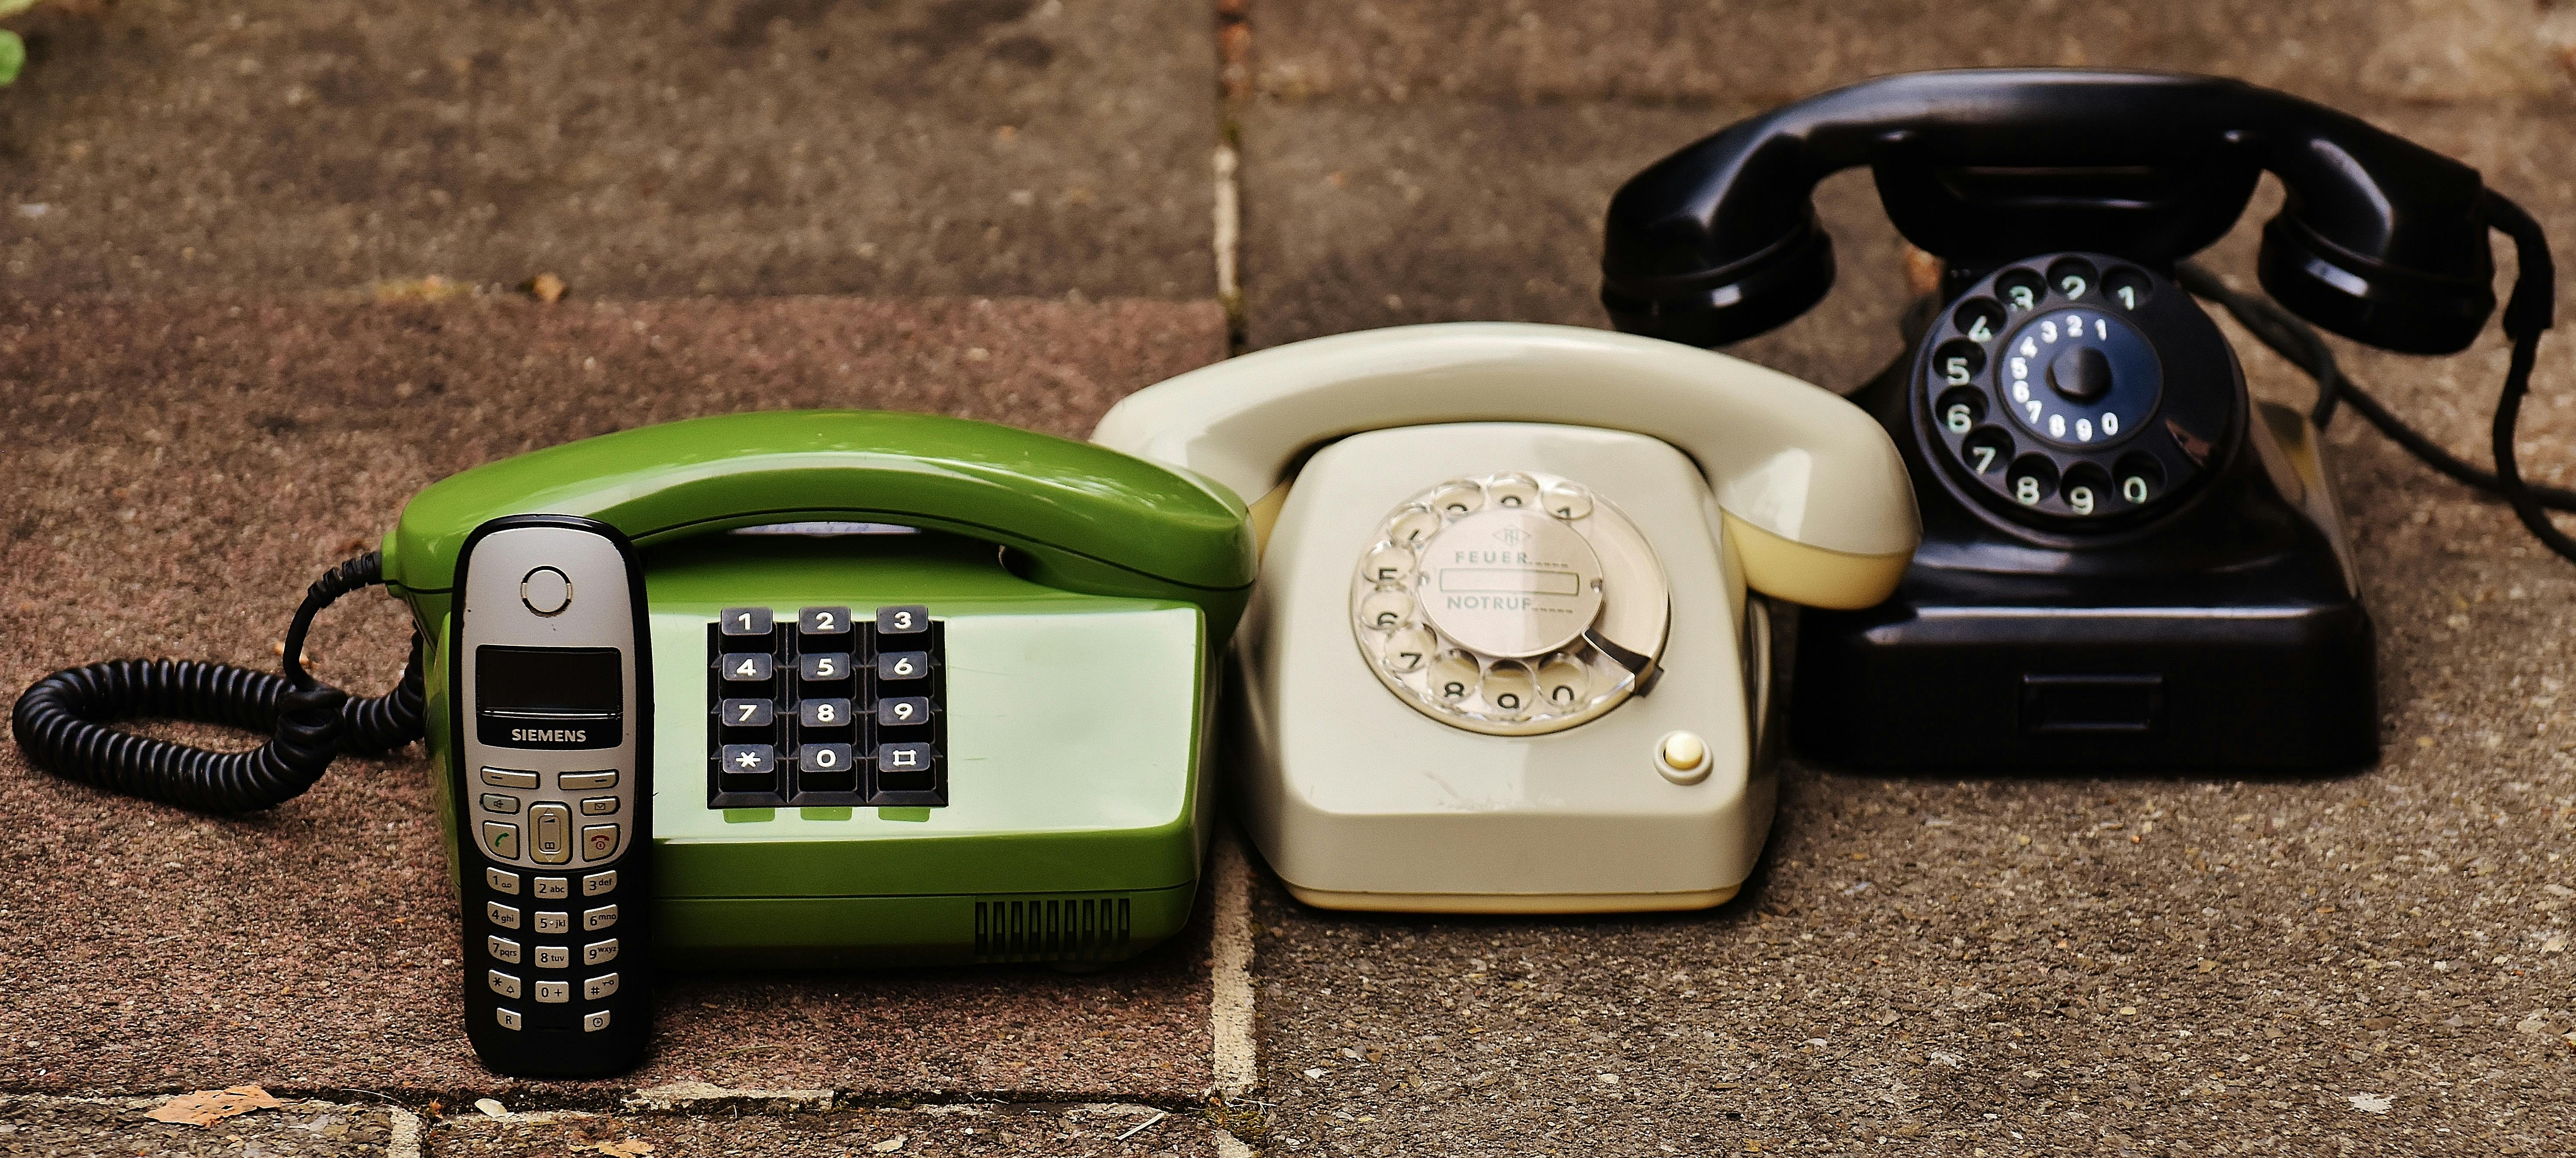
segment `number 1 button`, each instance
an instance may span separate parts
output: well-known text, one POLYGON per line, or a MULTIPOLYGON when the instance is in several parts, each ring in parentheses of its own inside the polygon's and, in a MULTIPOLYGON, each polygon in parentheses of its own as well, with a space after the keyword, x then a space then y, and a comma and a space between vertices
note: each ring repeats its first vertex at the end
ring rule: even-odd
POLYGON ((751 636, 766 635, 772 630, 773 620, 771 611, 765 607, 727 608, 721 612, 721 634, 729 636, 751 636))

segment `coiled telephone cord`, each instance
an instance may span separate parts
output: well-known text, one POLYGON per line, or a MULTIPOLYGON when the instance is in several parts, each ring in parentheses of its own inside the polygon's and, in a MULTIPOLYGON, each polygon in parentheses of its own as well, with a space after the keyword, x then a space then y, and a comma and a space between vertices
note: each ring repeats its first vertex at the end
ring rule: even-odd
POLYGON ((2473 489, 2507 500, 2527 529, 2551 551, 2576 563, 2576 541, 2550 521, 2548 511, 2576 512, 2576 490, 2528 483, 2522 476, 2514 441, 2521 407, 2528 391, 2541 334, 2551 326, 2554 309, 2554 267, 2541 226, 2514 202, 2491 191, 2484 194, 2483 212, 2494 228, 2515 242, 2519 272, 2503 313, 2502 326, 2511 341, 2508 368, 2493 420, 2491 442, 2496 468, 2492 473, 2464 460, 2412 428, 2341 371, 2331 349, 2314 328, 2266 298, 2233 290, 2207 269, 2186 261, 2178 266, 2178 281, 2189 293, 2218 303, 2260 341, 2317 381, 2320 393, 2310 418, 2321 431, 2345 403, 2395 443, 2438 472, 2473 489))
POLYGON ((378 755, 423 737, 422 646, 416 632, 401 680, 386 696, 357 698, 313 678, 302 665, 303 644, 315 615, 347 593, 383 583, 380 555, 373 551, 335 566, 310 586, 286 634, 284 676, 208 661, 124 659, 63 670, 39 679, 18 699, 12 714, 13 735, 34 764, 102 789, 208 812, 237 812, 271 808, 310 789, 339 753, 378 755), (249 751, 222 752, 129 733, 108 726, 110 721, 138 717, 184 719, 270 733, 272 739, 249 751))

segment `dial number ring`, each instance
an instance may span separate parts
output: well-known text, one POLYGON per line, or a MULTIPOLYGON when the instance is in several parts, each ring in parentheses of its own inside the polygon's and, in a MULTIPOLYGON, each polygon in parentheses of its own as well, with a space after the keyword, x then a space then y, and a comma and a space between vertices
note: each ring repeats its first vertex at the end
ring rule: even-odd
POLYGON ((1358 552, 1350 596, 1351 624, 1362 660, 1406 704, 1451 726, 1489 734, 1525 735, 1559 731, 1598 717, 1632 696, 1652 671, 1669 625, 1669 586, 1642 532, 1616 507, 1574 480, 1528 470, 1446 480, 1397 505, 1358 552), (1626 668, 1613 652, 1647 657, 1643 672, 1626 668))

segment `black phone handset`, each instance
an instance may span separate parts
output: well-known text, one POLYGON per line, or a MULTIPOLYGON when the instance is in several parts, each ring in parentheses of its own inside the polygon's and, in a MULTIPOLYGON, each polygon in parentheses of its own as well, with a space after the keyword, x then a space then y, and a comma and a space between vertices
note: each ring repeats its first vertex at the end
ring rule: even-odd
POLYGON ((1800 699, 1800 737, 1858 763, 2304 767, 2359 764, 2376 756, 2370 633, 2309 420, 2249 401, 2232 350, 2189 293, 2204 292, 2321 380, 2320 421, 2344 400, 2420 455, 2436 449, 2347 381, 2304 322, 2394 352, 2451 354, 2472 342, 2495 307, 2489 229, 2513 239, 2519 273, 2502 321, 2514 348, 2494 426, 2495 474, 2427 453, 2447 475, 2500 494, 2550 549, 2576 560, 2576 543, 2549 522, 2546 509, 2576 509, 2576 494, 2526 484, 2513 455, 2512 430, 2553 305, 2553 271, 2540 228, 2470 168, 2335 110, 2236 81, 2192 76, 2039 69, 1921 73, 1870 80, 1742 121, 1649 167, 1620 189, 1609 210, 1602 298, 1619 328, 1706 346, 1734 342, 1783 324, 1817 303, 1833 282, 1832 246, 1809 201, 1822 177, 1866 164, 1899 232, 1945 264, 1940 301, 1905 357, 1859 396, 1898 437, 1925 507, 1926 541, 1896 598, 1871 612, 1809 617, 1800 671, 1844 690, 1800 699), (2264 230, 2257 276, 2278 306, 2233 293, 2184 261, 2232 228, 2265 171, 2279 177, 2288 197, 2264 230))

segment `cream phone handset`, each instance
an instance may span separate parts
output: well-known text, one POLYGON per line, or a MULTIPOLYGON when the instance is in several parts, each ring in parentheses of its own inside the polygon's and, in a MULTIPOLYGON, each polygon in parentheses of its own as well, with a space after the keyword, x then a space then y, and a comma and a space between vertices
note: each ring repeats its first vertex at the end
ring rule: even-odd
POLYGON ((1235 762, 1252 836, 1297 896, 1324 906, 1373 909, 1562 911, 1701 907, 1730 897, 1757 857, 1771 814, 1768 625, 1748 590, 1820 607, 1867 607, 1892 591, 1919 537, 1911 491, 1893 443, 1867 414, 1825 390, 1729 357, 1661 341, 1570 327, 1474 323, 1408 327, 1320 339, 1239 357, 1144 390, 1113 409, 1094 434, 1099 443, 1205 473, 1251 500, 1266 554, 1237 650, 1235 762))

